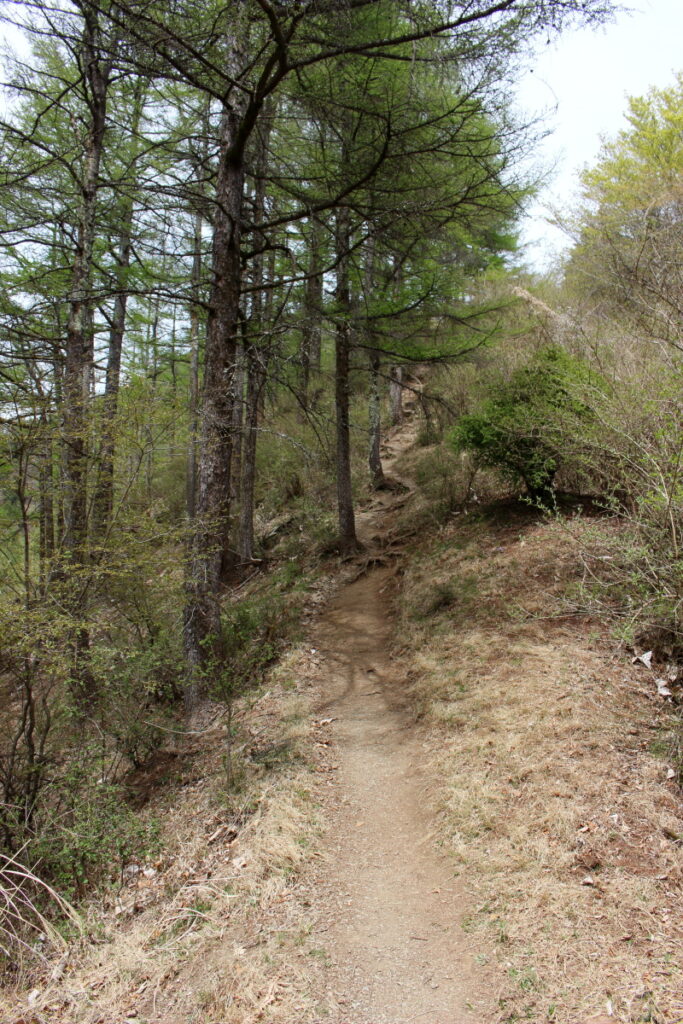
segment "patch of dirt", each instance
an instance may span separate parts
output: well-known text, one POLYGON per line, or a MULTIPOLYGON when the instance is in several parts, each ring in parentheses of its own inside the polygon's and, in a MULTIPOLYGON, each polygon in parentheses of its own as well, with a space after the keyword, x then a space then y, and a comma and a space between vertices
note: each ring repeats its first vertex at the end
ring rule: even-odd
MULTIPOLYGON (((575 530, 510 500, 433 523, 428 514, 418 520, 410 473, 416 426, 410 417, 385 439, 384 462, 393 487, 376 492, 357 518, 364 552, 316 589, 303 616, 307 641, 284 656, 261 691, 249 695, 235 710, 233 743, 239 795, 224 788, 226 723, 218 716, 194 745, 192 770, 165 820, 165 859, 136 866, 95 913, 94 945, 48 965, 38 988, 10 992, 0 1006, 1 1019, 60 1024, 506 1024, 522 1020, 560 1024, 679 1024, 683 1019, 683 842, 682 798, 663 743, 672 707, 658 697, 649 671, 616 647, 604 621, 587 617, 573 593, 580 576, 575 530)), ((165 754, 130 780, 153 812, 153 782, 175 770, 173 755, 165 754)))
POLYGON ((471 1019, 472 1010, 481 1011, 488 988, 474 960, 472 944, 461 929, 465 911, 462 890, 447 859, 436 851, 430 774, 425 770, 425 750, 411 717, 405 715, 405 676, 400 664, 390 657, 392 629, 390 610, 396 584, 392 570, 380 568, 345 587, 323 616, 312 641, 322 653, 321 680, 326 697, 317 712, 329 722, 328 750, 336 768, 326 801, 327 836, 323 845, 323 859, 304 880, 314 896, 318 916, 313 932, 326 966, 323 978, 327 991, 324 1020, 334 1024, 401 1024, 421 1019, 434 1024, 452 1024, 471 1019))
POLYGON ((450 1024, 482 1018, 496 981, 486 976, 471 940, 462 929, 467 907, 451 862, 437 850, 434 828, 433 781, 428 770, 425 743, 408 708, 405 668, 391 655, 398 576, 389 558, 403 549, 395 534, 397 516, 404 510, 412 483, 397 474, 397 461, 414 442, 415 424, 410 418, 390 433, 383 447, 384 468, 394 484, 378 492, 358 517, 358 533, 367 550, 347 572, 348 580, 311 630, 309 641, 316 668, 315 681, 322 696, 317 711, 322 755, 318 770, 328 778, 323 800, 325 832, 320 855, 302 876, 301 887, 315 915, 305 949, 317 964, 319 999, 317 1015, 301 1019, 332 1024, 407 1024, 414 1021, 450 1024))

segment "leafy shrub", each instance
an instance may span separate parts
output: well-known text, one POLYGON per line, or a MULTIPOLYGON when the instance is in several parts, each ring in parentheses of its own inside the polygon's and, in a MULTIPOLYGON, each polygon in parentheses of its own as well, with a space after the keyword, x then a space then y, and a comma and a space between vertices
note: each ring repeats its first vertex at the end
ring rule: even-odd
POLYGON ((475 474, 475 470, 469 459, 457 455, 446 445, 439 445, 422 454, 416 463, 414 476, 420 492, 429 503, 433 519, 438 522, 444 520, 465 503, 470 495, 475 474))
POLYGON ((498 469, 513 484, 523 483, 532 499, 543 504, 553 504, 552 486, 558 469, 572 447, 572 441, 592 415, 583 397, 590 381, 590 372, 587 366, 555 346, 540 351, 531 362, 515 371, 508 381, 493 386, 479 412, 463 416, 451 433, 450 442, 457 452, 472 452, 479 464, 498 469))
POLYGON ((161 631, 154 644, 142 633, 140 647, 130 643, 130 633, 117 634, 115 617, 110 611, 110 642, 100 642, 92 653, 90 668, 97 683, 98 699, 86 718, 75 704, 68 677, 71 665, 67 638, 74 625, 71 617, 44 604, 23 610, 20 617, 13 602, 0 603, 1 664, 5 719, 0 735, 0 848, 12 855, 19 851, 25 863, 66 897, 82 897, 88 884, 95 884, 115 878, 125 860, 151 844, 150 827, 140 822, 126 803, 123 792, 113 783, 118 772, 143 759, 159 745, 159 732, 140 711, 145 702, 156 698, 160 677, 171 670, 171 638, 161 631))
POLYGON ((100 642, 93 653, 92 663, 94 672, 101 683, 97 708, 98 722, 101 733, 110 742, 112 754, 123 755, 130 766, 139 767, 159 748, 162 736, 157 719, 173 705, 180 693, 182 656, 179 631, 159 627, 158 631, 124 648, 124 637, 117 637, 117 644, 100 642))
POLYGON ((126 863, 135 857, 139 858, 150 854, 158 848, 159 839, 156 824, 144 820, 126 804, 122 790, 117 786, 93 777, 91 763, 87 757, 81 757, 70 765, 60 790, 59 800, 51 807, 49 820, 45 820, 30 850, 32 859, 43 877, 50 879, 61 894, 69 898, 81 898, 89 885, 118 881, 126 863))
POLYGON ((216 675, 215 695, 218 699, 230 701, 237 694, 260 682, 266 669, 280 653, 284 644, 294 637, 298 628, 300 603, 292 588, 295 578, 292 570, 286 569, 282 572, 280 593, 273 586, 264 594, 259 594, 228 607, 223 613, 222 626, 222 667, 216 675))

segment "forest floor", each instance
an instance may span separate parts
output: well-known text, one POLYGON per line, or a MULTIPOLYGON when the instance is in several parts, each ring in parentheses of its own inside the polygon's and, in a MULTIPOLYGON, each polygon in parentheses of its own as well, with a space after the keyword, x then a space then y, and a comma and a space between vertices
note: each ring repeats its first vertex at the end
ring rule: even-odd
POLYGON ((589 517, 548 519, 512 501, 433 521, 412 480, 423 451, 415 446, 417 427, 409 408, 406 423, 389 434, 384 451, 385 471, 409 487, 378 492, 358 517, 364 553, 321 576, 310 596, 302 641, 283 658, 265 685, 237 708, 233 757, 239 775, 227 795, 224 778, 227 726, 220 708, 189 746, 170 747, 139 783, 162 826, 162 854, 127 869, 121 885, 90 911, 89 936, 0 1000, 0 1019, 17 1024, 490 1024, 523 1020, 564 1024, 679 1024, 683 1019, 683 805, 670 742, 672 705, 658 695, 653 672, 617 645, 606 625, 571 607, 589 517))

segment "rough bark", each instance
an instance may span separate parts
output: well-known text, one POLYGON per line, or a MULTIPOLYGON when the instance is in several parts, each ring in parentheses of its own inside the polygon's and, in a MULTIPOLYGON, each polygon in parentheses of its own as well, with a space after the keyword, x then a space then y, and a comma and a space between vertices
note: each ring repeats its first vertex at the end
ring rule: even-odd
MULTIPOLYGON (((272 304, 273 269, 270 270, 268 283, 271 287, 264 295, 264 253, 267 240, 262 231, 255 231, 254 246, 257 251, 252 261, 251 278, 251 306, 245 346, 246 376, 246 392, 242 441, 242 453, 238 547, 240 559, 244 564, 254 559, 254 508, 257 448, 259 415, 266 377, 267 357, 264 339, 272 304)), ((255 224, 261 224, 265 218, 266 178, 268 168, 269 144, 275 110, 275 102, 271 97, 265 107, 263 119, 257 134, 254 162, 254 174, 255 182, 253 200, 255 224)))
POLYGON ((254 345, 247 348, 247 383, 242 464, 239 546, 239 557, 244 564, 254 559, 254 506, 258 428, 260 400, 266 377, 266 372, 262 354, 254 345))
MULTIPOLYGON (((225 532, 229 522, 232 443, 232 410, 241 282, 240 246, 244 177, 242 153, 238 143, 242 115, 246 101, 244 93, 234 89, 224 102, 221 116, 215 193, 211 263, 212 277, 209 296, 197 473, 197 488, 194 526, 186 584, 187 598, 184 616, 184 639, 188 671, 184 695, 187 715, 193 715, 206 696, 207 676, 216 669, 221 653, 220 593, 225 532)), ((237 72, 243 65, 243 10, 240 5, 233 35, 229 41, 232 51, 228 64, 237 72)))
MULTIPOLYGON (((369 421, 369 438, 368 461, 371 483, 373 489, 379 489, 384 485, 385 481, 380 455, 381 433, 381 409, 380 376, 381 354, 377 348, 372 347, 372 333, 369 320, 366 325, 366 340, 368 351, 370 382, 368 407, 369 421)), ((370 234, 366 246, 364 276, 364 289, 367 303, 371 302, 375 284, 374 280, 375 266, 375 238, 370 234)))
POLYGON ((379 490, 385 483, 385 479, 380 455, 381 431, 380 359, 380 354, 376 349, 372 349, 369 354, 370 372, 369 417, 369 445, 368 462, 372 487, 379 490))
POLYGON ((307 410, 316 401, 311 399, 310 390, 311 380, 320 373, 322 330, 323 286, 322 261, 322 227, 318 221, 313 221, 308 239, 309 252, 308 259, 307 276, 304 286, 302 331, 300 355, 301 371, 300 396, 303 409, 307 410))
POLYGON ((203 219, 200 211, 195 215, 194 226, 192 278, 191 277, 192 300, 190 311, 190 355, 189 378, 189 432, 186 489, 187 510, 189 519, 193 521, 195 514, 197 471, 197 452, 199 417, 199 351, 200 329, 199 301, 201 288, 202 254, 201 248, 203 219))
POLYGON ((245 402, 246 372, 245 359, 245 342, 241 338, 236 347, 235 364, 233 383, 232 416, 232 464, 231 501, 236 503, 240 501, 242 450, 245 402))
POLYGON ((390 398, 391 420, 392 425, 396 426, 403 422, 404 416, 402 401, 403 387, 403 368, 400 366, 392 366, 390 370, 390 381, 389 386, 390 398))
POLYGON ((43 434, 39 465, 38 487, 39 493, 39 576, 41 593, 45 594, 55 551, 53 460, 53 448, 52 437, 46 416, 42 416, 43 434))
POLYGON ((93 370, 92 298, 91 292, 97 199, 104 140, 108 82, 111 65, 101 58, 98 22, 95 13, 89 8, 84 8, 84 25, 81 49, 90 118, 84 148, 84 170, 81 187, 81 203, 69 293, 69 304, 63 384, 63 417, 65 500, 64 554, 69 610, 79 625, 75 625, 70 639, 72 655, 72 687, 79 704, 89 704, 95 698, 94 685, 89 666, 90 633, 84 623, 87 589, 84 570, 88 561, 88 506, 87 502, 88 428, 93 370))
POLYGON ((350 233, 350 220, 348 208, 341 206, 336 213, 335 240, 337 254, 335 353, 336 469, 339 535, 338 540, 339 550, 344 554, 357 550, 360 546, 356 535, 351 472, 350 414, 351 301, 349 271, 350 233))

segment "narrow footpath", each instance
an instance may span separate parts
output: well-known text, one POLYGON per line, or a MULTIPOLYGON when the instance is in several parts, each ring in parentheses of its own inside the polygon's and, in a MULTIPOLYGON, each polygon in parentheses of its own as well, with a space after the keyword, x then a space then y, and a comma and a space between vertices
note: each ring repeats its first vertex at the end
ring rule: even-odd
MULTIPOLYGON (((404 680, 399 663, 391 658, 391 613, 397 578, 391 564, 372 567, 375 556, 386 550, 388 520, 400 498, 386 493, 360 523, 370 566, 354 581, 344 586, 320 619, 310 640, 322 659, 322 689, 326 697, 318 710, 321 721, 329 725, 330 755, 334 763, 327 810, 329 826, 323 856, 309 882, 318 916, 316 940, 326 953, 326 1016, 318 1018, 332 1024, 454 1024, 481 1019, 477 1011, 485 983, 462 925, 464 898, 448 857, 437 849, 433 834, 434 806, 425 761, 428 756, 414 723, 404 710, 404 680)), ((410 420, 391 436, 384 468, 394 478, 394 461, 415 439, 410 420)))

